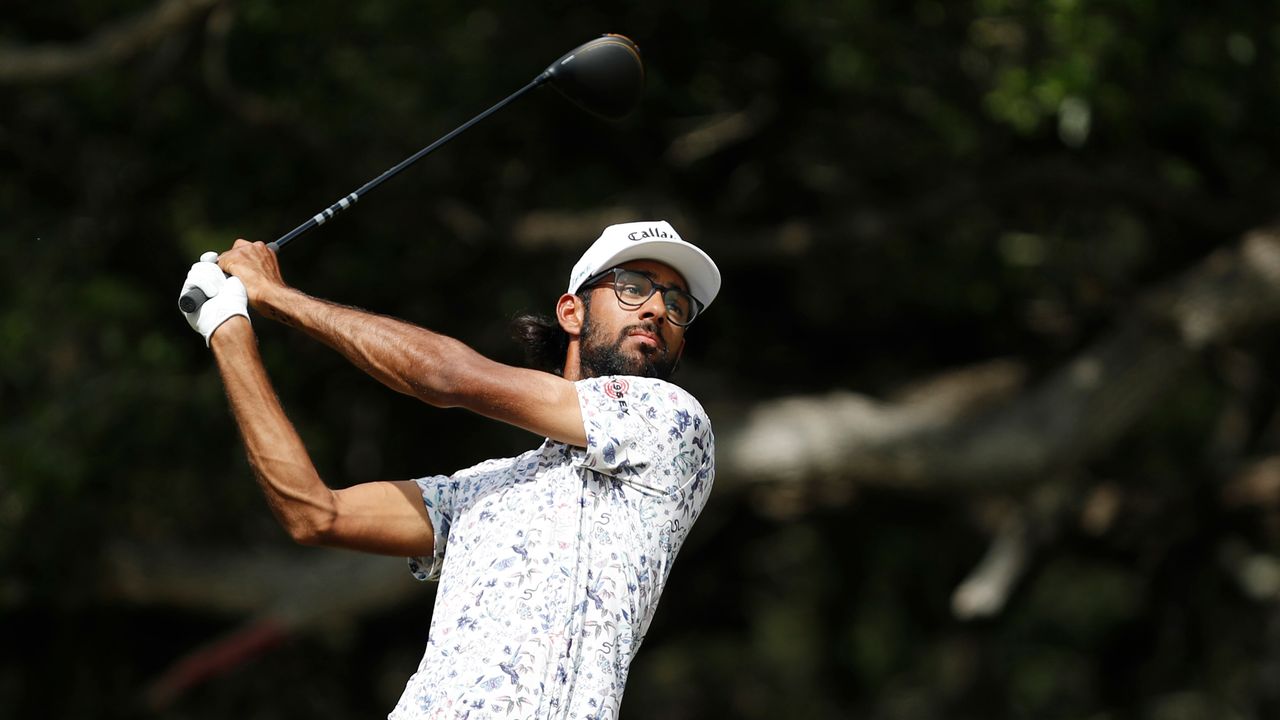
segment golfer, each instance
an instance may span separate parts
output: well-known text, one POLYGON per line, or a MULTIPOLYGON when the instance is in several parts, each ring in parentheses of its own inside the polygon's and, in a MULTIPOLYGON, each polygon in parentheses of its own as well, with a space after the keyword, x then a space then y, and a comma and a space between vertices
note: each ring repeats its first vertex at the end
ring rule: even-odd
POLYGON ((425 654, 389 718, 616 718, 630 664, 648 628, 677 552, 708 498, 714 475, 714 444, 708 417, 694 397, 667 381, 680 359, 689 327, 718 294, 721 274, 712 260, 663 221, 619 224, 607 227, 571 270, 566 292, 556 301, 554 318, 525 317, 517 324, 539 370, 497 364, 455 340, 399 320, 312 298, 284 283, 274 253, 263 244, 239 240, 222 255, 207 253, 191 268, 182 292, 198 285, 211 299, 187 318, 213 351, 253 471, 276 518, 297 542, 407 557, 415 578, 440 581, 425 654), (439 407, 462 407, 546 438, 539 447, 514 458, 493 459, 451 474, 396 482, 371 482, 333 491, 323 482, 280 404, 261 362, 248 313, 250 305, 258 315, 293 326, 329 346, 388 387, 439 407))

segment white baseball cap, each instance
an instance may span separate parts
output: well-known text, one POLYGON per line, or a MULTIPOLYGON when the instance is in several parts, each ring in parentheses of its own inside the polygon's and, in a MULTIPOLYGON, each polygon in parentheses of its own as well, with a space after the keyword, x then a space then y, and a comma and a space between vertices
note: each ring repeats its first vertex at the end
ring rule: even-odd
POLYGON ((634 260, 652 260, 664 263, 681 274, 689 287, 689 291, 704 307, 709 306, 718 293, 721 285, 721 275, 716 265, 704 251, 682 239, 666 220, 617 224, 606 227, 600 236, 584 253, 571 272, 567 293, 575 294, 590 277, 623 263, 634 260))

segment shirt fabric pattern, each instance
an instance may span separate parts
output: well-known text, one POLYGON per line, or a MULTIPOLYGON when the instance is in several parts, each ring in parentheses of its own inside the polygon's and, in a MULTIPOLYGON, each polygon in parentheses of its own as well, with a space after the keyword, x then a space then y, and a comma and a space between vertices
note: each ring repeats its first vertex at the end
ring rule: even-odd
POLYGON ((389 719, 567 718, 616 719, 631 660, 646 633, 677 552, 707 500, 714 477, 714 441, 708 417, 694 398, 677 386, 655 379, 615 375, 576 382, 587 440, 585 449, 547 439, 539 448, 513 458, 490 460, 455 474, 417 479, 436 535, 433 558, 410 558, 410 569, 417 578, 440 580, 426 652, 389 719))

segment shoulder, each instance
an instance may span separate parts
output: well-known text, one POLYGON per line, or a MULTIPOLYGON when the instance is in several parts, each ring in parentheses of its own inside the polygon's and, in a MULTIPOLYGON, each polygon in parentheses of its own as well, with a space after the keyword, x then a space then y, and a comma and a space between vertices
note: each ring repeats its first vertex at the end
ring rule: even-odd
POLYGON ((702 407, 693 395, 677 385, 665 380, 636 376, 615 375, 584 379, 575 382, 580 396, 607 401, 646 405, 672 406, 688 410, 694 410, 701 415, 705 415, 702 407))
POLYGON ((686 390, 667 381, 633 376, 607 376, 577 382, 587 443, 581 466, 637 486, 645 486, 661 495, 672 488, 702 488, 714 470, 714 440, 709 419, 699 402, 686 390))
POLYGON ((584 421, 589 427, 594 423, 611 424, 627 417, 666 429, 675 428, 678 433, 709 434, 711 422, 704 409, 694 396, 684 389, 665 380, 635 376, 606 376, 576 381, 584 421))

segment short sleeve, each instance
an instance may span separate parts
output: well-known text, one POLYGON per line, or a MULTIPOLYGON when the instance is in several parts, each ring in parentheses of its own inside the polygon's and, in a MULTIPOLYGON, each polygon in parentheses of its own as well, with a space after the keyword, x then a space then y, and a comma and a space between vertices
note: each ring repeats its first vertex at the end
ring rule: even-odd
POLYGON ((434 546, 432 555, 412 557, 408 559, 410 571, 417 580, 438 580, 443 566, 451 528, 455 518, 460 511, 472 502, 478 491, 494 478, 500 477, 511 468, 512 458, 491 460, 457 472, 450 476, 433 476, 415 479, 422 495, 423 502, 433 529, 434 546))
POLYGON ((434 537, 434 547, 432 556, 418 556, 408 558, 410 571, 417 580, 438 580, 443 564, 448 535, 454 514, 454 500, 458 484, 451 478, 446 476, 435 476, 415 479, 415 483, 419 486, 432 528, 434 537))
POLYGON ((587 444, 581 465, 648 493, 676 496, 700 509, 714 477, 714 447, 710 424, 705 412, 692 395, 675 385, 658 379, 627 376, 610 376, 577 381, 577 387, 587 444))

